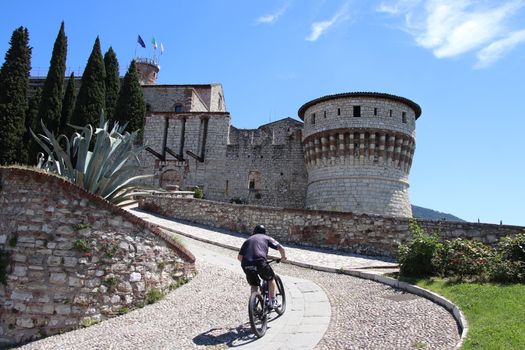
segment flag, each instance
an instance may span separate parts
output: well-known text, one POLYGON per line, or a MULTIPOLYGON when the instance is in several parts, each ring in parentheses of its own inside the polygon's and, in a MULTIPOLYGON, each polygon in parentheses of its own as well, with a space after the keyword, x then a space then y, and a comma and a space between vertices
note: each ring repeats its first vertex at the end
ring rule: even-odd
POLYGON ((152 40, 152 44, 154 49, 157 49, 157 43, 155 37, 153 37, 152 40))
POLYGON ((160 49, 162 55, 164 51, 164 48, 163 43, 160 43, 160 49))
POLYGON ((146 46, 143 40, 139 34, 138 36, 138 40, 137 38, 138 44, 139 44, 144 48, 146 48, 146 46))

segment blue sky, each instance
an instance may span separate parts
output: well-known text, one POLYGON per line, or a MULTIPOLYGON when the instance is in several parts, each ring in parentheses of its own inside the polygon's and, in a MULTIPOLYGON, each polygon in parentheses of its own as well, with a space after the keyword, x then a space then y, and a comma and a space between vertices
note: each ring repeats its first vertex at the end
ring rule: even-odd
POLYGON ((161 70, 158 83, 173 84, 222 83, 225 93, 226 103, 234 125, 241 128, 255 128, 265 123, 287 117, 297 118, 297 109, 307 101, 327 94, 356 91, 373 91, 390 93, 409 98, 421 105, 423 113, 417 122, 417 147, 410 177, 412 204, 452 213, 468 221, 525 225, 525 160, 523 143, 525 128, 525 0, 474 1, 462 0, 286 0, 118 1, 37 1, 4 3, 0 21, 0 54, 5 54, 12 31, 19 26, 28 26, 33 54, 32 65, 36 72, 46 72, 60 21, 64 20, 69 43, 67 66, 72 68, 85 66, 95 38, 99 34, 104 52, 111 45, 116 52, 123 72, 134 54, 152 56, 151 39, 153 35, 166 49, 160 58, 161 70), (136 42, 139 33, 148 47, 141 49, 136 42))

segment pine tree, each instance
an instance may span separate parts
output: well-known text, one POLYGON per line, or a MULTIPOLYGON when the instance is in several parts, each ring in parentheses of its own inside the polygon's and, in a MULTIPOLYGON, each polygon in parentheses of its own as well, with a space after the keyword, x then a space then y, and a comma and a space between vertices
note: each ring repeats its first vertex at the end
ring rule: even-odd
POLYGON ((37 165, 37 154, 43 151, 31 134, 29 129, 38 134, 37 130, 41 130, 39 115, 39 108, 41 101, 42 89, 38 89, 33 97, 30 99, 28 109, 26 114, 25 127, 25 131, 23 139, 23 142, 26 147, 27 153, 26 151, 27 157, 22 162, 29 165, 37 165))
POLYGON ((105 82, 106 92, 105 114, 107 120, 112 120, 118 97, 120 86, 119 66, 117 58, 115 53, 111 46, 104 56, 104 60, 106 72, 106 78, 105 82))
POLYGON ((25 152, 22 141, 25 130, 25 115, 27 107, 27 94, 30 70, 31 52, 29 45, 29 34, 27 28, 19 27, 13 33, 10 42, 10 47, 5 56, 5 61, 0 69, 0 164, 5 165, 20 162, 23 152, 25 152))
POLYGON ((128 70, 123 80, 118 99, 117 106, 115 110, 114 119, 122 124, 126 122, 128 123, 126 130, 130 132, 140 130, 139 135, 139 139, 142 140, 145 112, 146 114, 146 106, 135 63, 134 59, 130 65, 128 70))
POLYGON ((62 103, 62 107, 60 123, 59 130, 59 134, 70 135, 70 129, 68 126, 71 120, 73 111, 75 104, 76 95, 75 94, 75 76, 72 72, 69 78, 64 97, 62 103))
POLYGON ((105 70, 104 63, 101 51, 99 38, 96 39, 81 80, 81 86, 77 97, 72 119, 71 124, 79 126, 83 126, 90 124, 95 127, 98 127, 100 115, 104 108, 105 104, 105 70))
POLYGON ((38 120, 42 120, 49 130, 56 134, 58 133, 61 116, 64 79, 66 66, 67 44, 67 38, 64 29, 64 23, 62 21, 59 32, 55 41, 50 63, 50 67, 43 87, 38 116, 38 120))

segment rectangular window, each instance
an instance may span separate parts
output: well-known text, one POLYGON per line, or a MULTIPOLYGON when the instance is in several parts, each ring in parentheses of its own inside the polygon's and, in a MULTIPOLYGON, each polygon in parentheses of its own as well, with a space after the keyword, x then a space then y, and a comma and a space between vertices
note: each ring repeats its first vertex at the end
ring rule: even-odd
POLYGON ((403 123, 407 123, 406 112, 402 112, 402 121, 403 123))
POLYGON ((359 106, 353 106, 353 116, 356 117, 361 117, 361 107, 359 106))
POLYGON ((340 116, 340 108, 338 108, 337 111, 337 115, 340 116))
POLYGON ((377 108, 374 108, 374 116, 377 116, 377 108))
POLYGON ((249 185, 249 189, 251 190, 255 189, 255 180, 250 180, 249 185))
POLYGON ((327 114, 325 110, 324 112, 324 118, 328 117, 327 116, 327 114))
POLYGON ((389 111, 389 116, 392 117, 392 113, 393 113, 391 109, 389 111))
POLYGON ((311 118, 311 123, 312 125, 315 124, 315 113, 312 113, 311 118))

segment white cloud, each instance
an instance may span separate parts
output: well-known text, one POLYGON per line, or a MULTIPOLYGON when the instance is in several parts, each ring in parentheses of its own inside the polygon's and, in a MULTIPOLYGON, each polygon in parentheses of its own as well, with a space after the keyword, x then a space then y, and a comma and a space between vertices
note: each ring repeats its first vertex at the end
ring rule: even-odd
POLYGON ((272 24, 276 22, 286 11, 289 5, 287 2, 284 6, 279 9, 276 13, 263 16, 259 17, 255 20, 256 24, 272 24))
MULTIPOLYGON (((504 41, 513 32, 509 27, 510 20, 525 4, 525 0, 509 0, 505 1, 489 0, 484 1, 464 0, 399 0, 387 2, 383 1, 376 10, 393 15, 404 15, 405 20, 404 27, 414 38, 418 45, 432 51, 435 56, 439 58, 454 57, 472 51, 481 50, 480 53, 500 41, 504 41)), ((514 40, 512 45, 506 44, 506 50, 500 50, 500 56, 492 55, 494 62, 524 40, 514 40)), ((496 50, 500 45, 496 45, 496 50)))
POLYGON ((346 2, 336 13, 330 20, 325 21, 315 22, 311 24, 311 32, 309 36, 304 39, 314 42, 318 40, 320 36, 324 34, 327 30, 337 23, 345 21, 349 18, 348 14, 349 10, 349 2, 346 2))
POLYGON ((401 13, 405 13, 417 5, 422 1, 420 0, 400 0, 393 2, 386 2, 384 1, 380 3, 376 10, 379 12, 387 13, 392 15, 396 15, 401 13))
POLYGON ((477 57, 478 61, 474 67, 478 69, 485 68, 493 64, 516 46, 525 41, 525 30, 521 30, 514 32, 510 33, 506 38, 496 41, 492 43, 478 52, 477 57))

